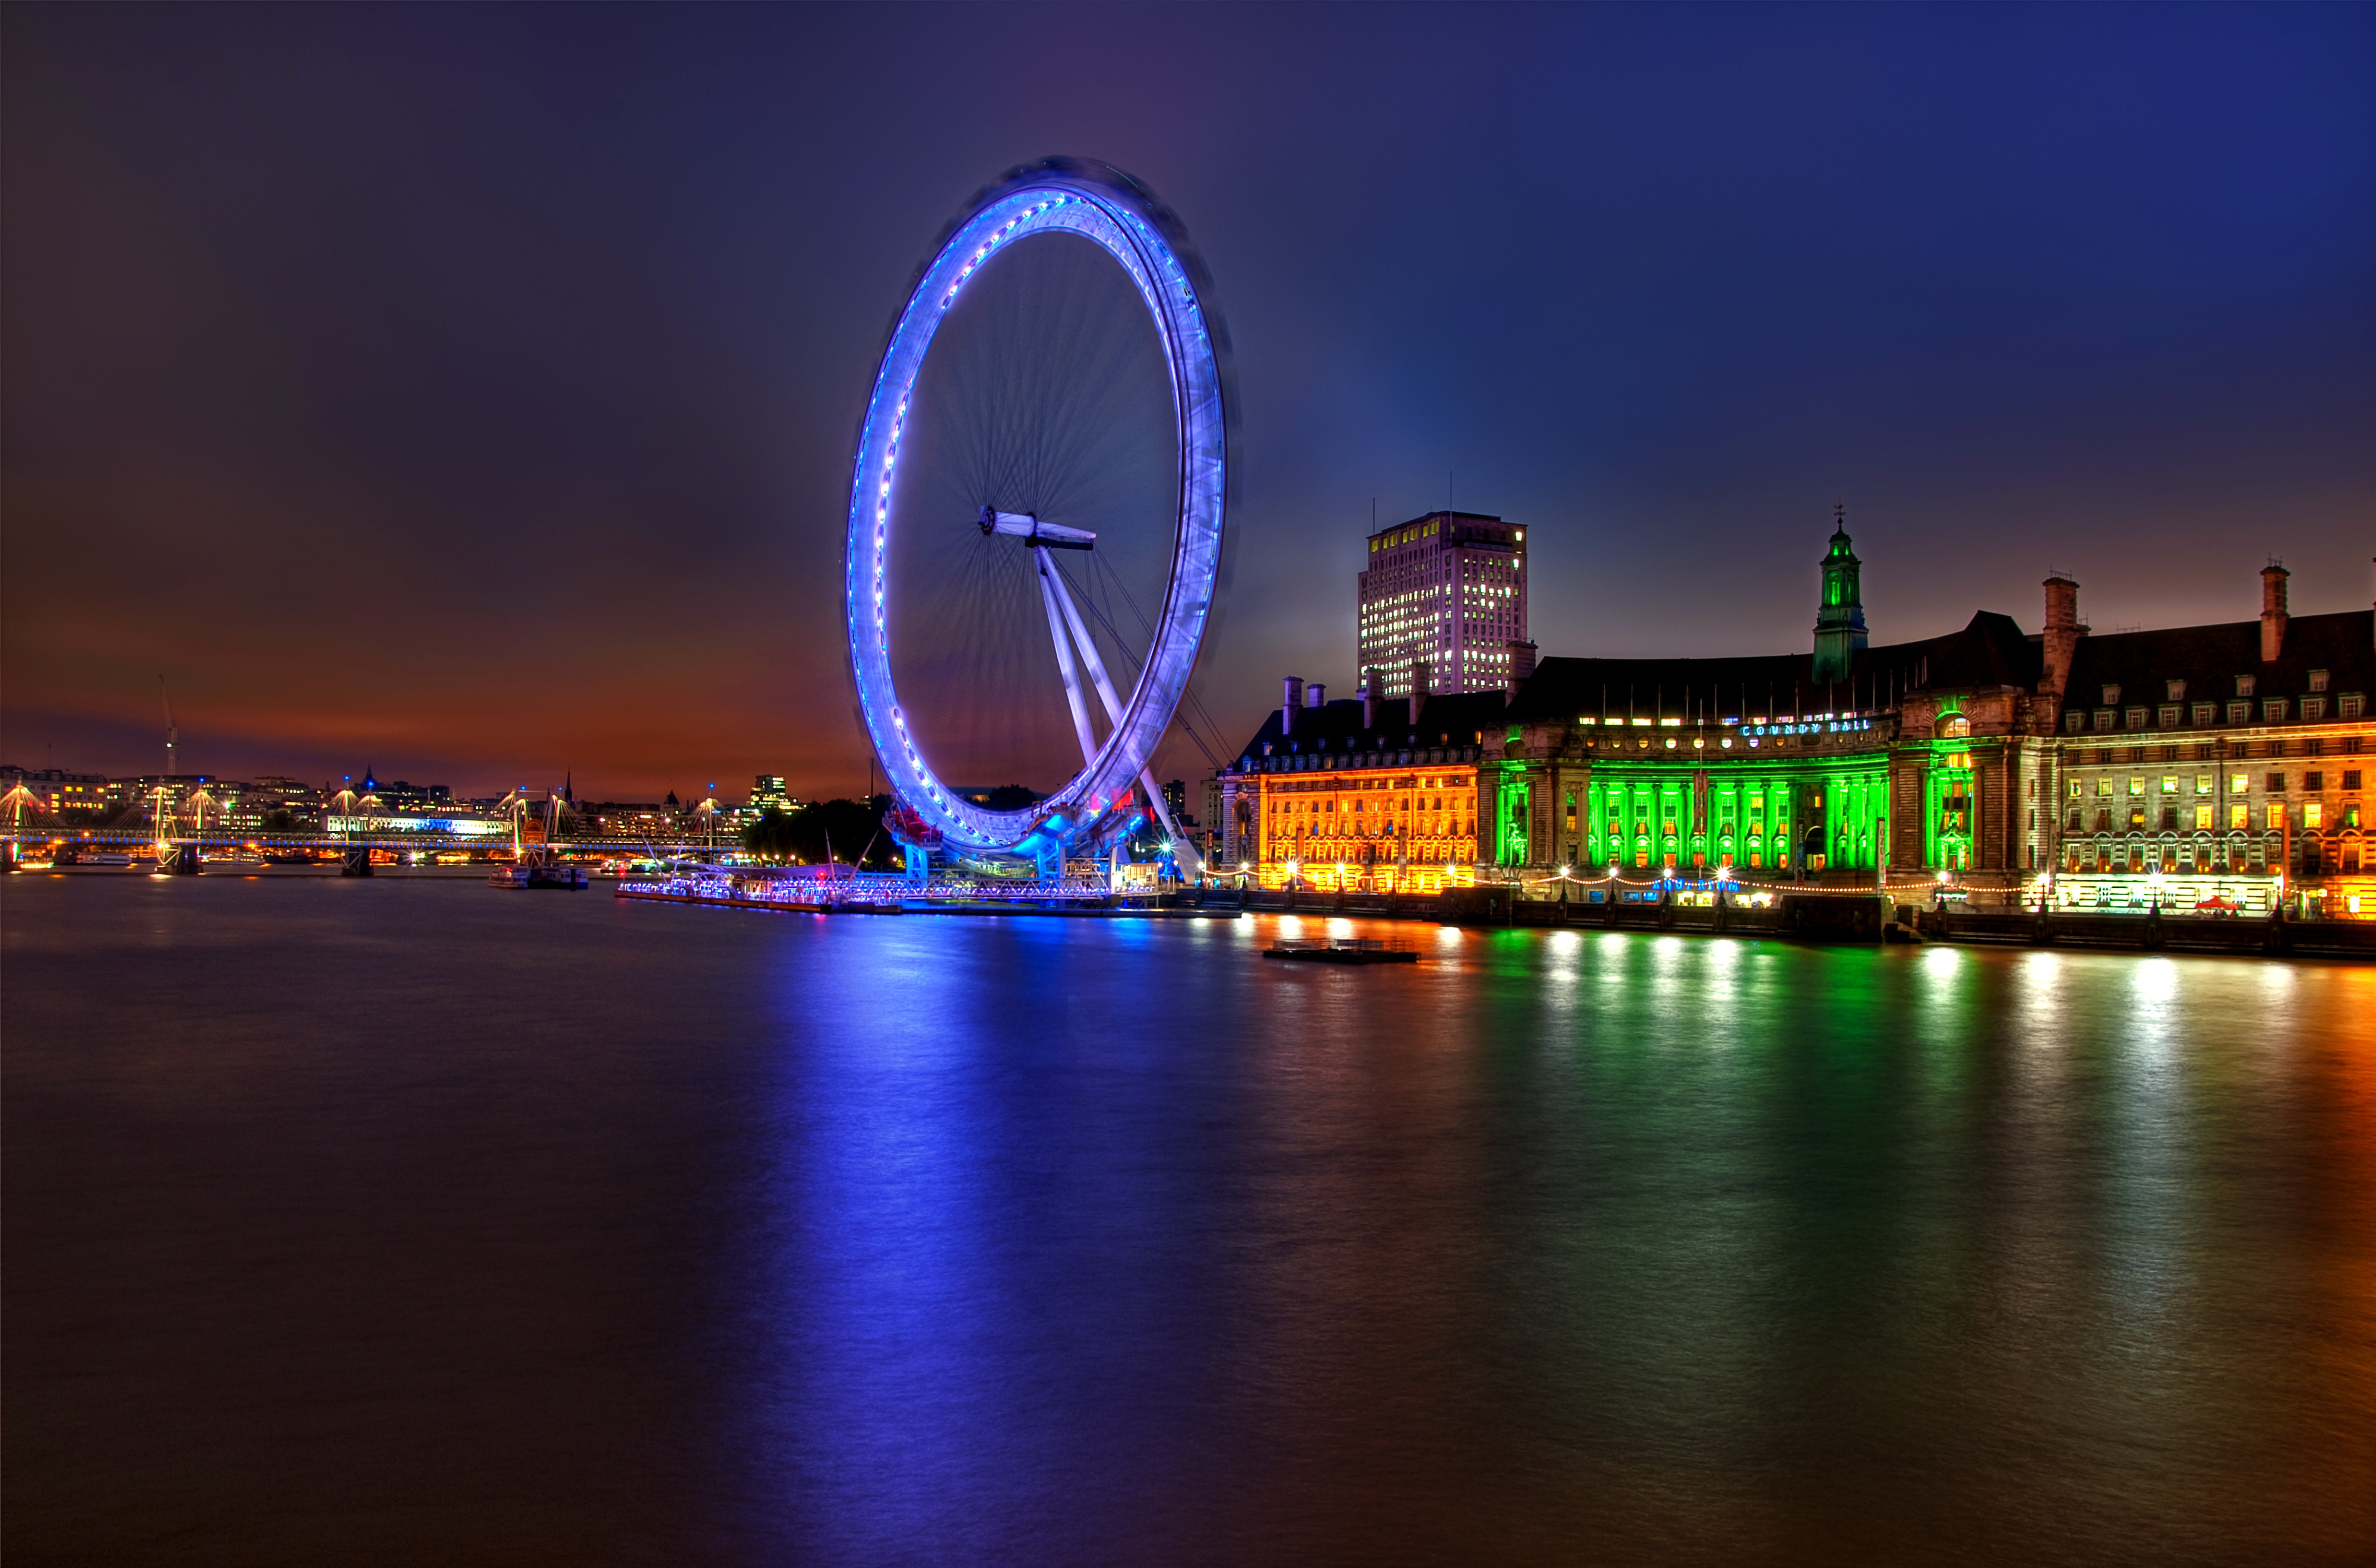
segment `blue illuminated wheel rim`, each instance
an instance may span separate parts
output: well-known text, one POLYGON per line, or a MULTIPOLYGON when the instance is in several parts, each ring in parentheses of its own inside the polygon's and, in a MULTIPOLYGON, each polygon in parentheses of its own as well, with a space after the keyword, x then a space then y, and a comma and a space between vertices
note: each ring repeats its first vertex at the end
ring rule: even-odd
POLYGON ((958 851, 998 853, 1080 843, 1140 780, 1184 695, 1213 606, 1224 537, 1231 410, 1225 391, 1225 343, 1194 259, 1176 221, 1136 181, 1099 163, 1051 159, 1016 171, 976 197, 924 266, 891 333, 861 426, 849 512, 845 585, 849 643, 863 722, 897 798, 932 837, 958 851), (916 382, 940 324, 971 279, 1001 250, 1028 235, 1066 232, 1096 243, 1129 276, 1157 328, 1169 374, 1178 438, 1177 522, 1166 589, 1146 659, 1103 743, 1066 785, 1026 811, 994 812, 957 797, 938 776, 902 712, 891 668, 893 627, 887 611, 894 519, 891 497, 916 382))

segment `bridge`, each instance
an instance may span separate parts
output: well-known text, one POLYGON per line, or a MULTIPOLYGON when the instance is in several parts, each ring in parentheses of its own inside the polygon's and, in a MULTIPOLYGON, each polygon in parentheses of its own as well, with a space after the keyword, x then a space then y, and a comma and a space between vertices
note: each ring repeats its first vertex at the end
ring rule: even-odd
POLYGON ((372 851, 396 855, 513 854, 530 845, 565 855, 630 855, 684 860, 712 858, 731 848, 709 824, 664 840, 643 835, 564 835, 562 802, 515 792, 502 802, 500 817, 468 819, 468 830, 374 814, 375 797, 345 791, 336 799, 339 815, 323 828, 235 830, 202 789, 184 796, 160 785, 152 794, 154 813, 146 822, 121 815, 102 825, 72 826, 44 813, 36 798, 21 784, 0 797, 0 852, 12 864, 27 859, 27 850, 148 851, 164 858, 179 850, 196 850, 201 860, 240 852, 272 856, 314 852, 343 857, 372 851), (537 820, 541 804, 548 820, 537 820))
MULTIPOLYGON (((512 853, 510 837, 421 831, 336 835, 297 832, 178 832, 160 837, 148 827, 113 826, 102 828, 26 827, 0 829, 0 845, 9 846, 12 859, 21 859, 23 850, 77 847, 104 852, 191 847, 204 855, 239 851, 271 854, 308 850, 338 855, 359 849, 393 853, 512 853)), ((677 839, 659 841, 639 837, 561 837, 549 846, 562 854, 627 855, 688 860, 712 857, 735 848, 731 843, 677 839)))

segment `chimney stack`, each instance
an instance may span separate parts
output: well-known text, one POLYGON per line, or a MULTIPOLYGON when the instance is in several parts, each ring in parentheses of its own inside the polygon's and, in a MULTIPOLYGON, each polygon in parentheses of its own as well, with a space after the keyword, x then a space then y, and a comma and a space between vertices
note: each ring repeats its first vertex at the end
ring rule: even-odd
POLYGON ((1306 687, 1306 707, 1313 709, 1319 709, 1325 707, 1325 684, 1314 683, 1306 687))
POLYGON ((1506 645, 1508 659, 1508 675, 1505 693, 1506 700, 1515 700, 1522 684, 1533 673, 1538 647, 1530 640, 1512 639, 1506 645))
POLYGON ((2058 699, 2066 689, 2078 639, 2081 634, 2077 608, 2078 584, 2058 574, 2044 580, 2045 618, 2042 640, 2044 661, 2041 685, 2058 699))
POLYGON ((2280 657, 2287 619, 2287 570, 2274 556, 2262 572, 2263 589, 2261 658, 2263 663, 2275 662, 2280 657))
POLYGON ((1290 675, 1284 678, 1281 715, 1281 732, 1283 736, 1291 734, 1295 712, 1303 701, 1303 683, 1301 678, 1290 675))
POLYGON ((1408 702, 1408 718, 1411 726, 1415 731, 1421 721, 1422 711, 1430 694, 1430 666, 1427 660, 1415 660, 1412 668, 1411 687, 1408 702))
POLYGON ((1363 691, 1363 729, 1373 730, 1377 727, 1377 715, 1383 697, 1384 673, 1381 668, 1373 666, 1366 670, 1363 691))

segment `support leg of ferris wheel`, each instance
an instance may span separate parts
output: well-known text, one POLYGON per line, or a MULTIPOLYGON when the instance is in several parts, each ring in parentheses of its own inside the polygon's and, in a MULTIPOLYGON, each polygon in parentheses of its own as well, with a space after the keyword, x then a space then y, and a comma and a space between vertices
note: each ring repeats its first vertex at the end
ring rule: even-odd
MULTIPOLYGON (((1095 756, 1096 746, 1063 613, 1058 607, 1063 588, 1044 550, 1035 549, 1033 554, 1045 609, 1073 721, 1085 761, 1095 756)), ((1042 881, 1059 885, 1063 880, 1063 865, 1061 849, 1042 850, 1038 873, 1042 881)))
MULTIPOLYGON (((1085 762, 1094 759, 1097 748, 1066 629, 1067 620, 1077 628, 1078 619, 1045 550, 1034 548, 1032 553, 1069 707, 1085 762)), ((1100 667, 1097 672, 1101 687, 1105 680, 1100 667)), ((1112 713, 1112 703, 1108 699, 1109 713, 1112 713)))
MULTIPOLYGON (((1123 708, 1087 630, 1045 549, 1035 550, 1044 593, 1060 609, 1111 724, 1120 724, 1123 708)), ((1173 819, 1149 767, 1142 767, 1139 777, 1152 810, 1172 845, 1175 859, 1190 877, 1203 875, 1202 858, 1173 819)), ((1071 659, 1064 652, 1064 636, 1059 632, 1056 637, 1060 664, 1065 671, 1068 695, 1077 696, 1071 659)), ((1088 730, 1076 698, 1075 709, 1076 726, 1081 733, 1086 762, 1094 755, 1088 730)))

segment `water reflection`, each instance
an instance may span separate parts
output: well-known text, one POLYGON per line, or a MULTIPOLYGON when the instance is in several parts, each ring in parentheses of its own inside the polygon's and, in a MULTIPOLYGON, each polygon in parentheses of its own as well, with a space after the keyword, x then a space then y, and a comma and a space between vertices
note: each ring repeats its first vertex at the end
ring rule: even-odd
MULTIPOLYGON (((826 1009, 848 1021, 785 1077, 802 1134, 787 1151, 781 1289, 801 1306, 778 1349, 793 1398, 778 1459, 832 1556, 861 1562, 1030 1549, 1039 1558, 1518 1555, 1578 1537, 1817 1561, 1836 1550, 2053 1557, 2152 1541, 2182 1558, 2196 1518, 2286 1535, 2264 1489, 2306 1461, 2231 1348, 2268 1336, 2256 1313, 2275 1239, 2237 1229, 2221 1211, 2287 1165, 2238 1170, 2230 1139, 2269 1127, 2267 1031, 2323 1028, 2296 995, 2273 1016, 2263 967, 2020 952, 1825 950, 1603 932, 1411 932, 1287 919, 1251 926, 1420 940, 1436 963, 1391 974, 1253 965, 1181 975, 1183 946, 1245 951, 1242 928, 1129 939, 1101 930, 942 935, 853 942, 826 1009), (901 1009, 866 1008, 884 962, 907 978, 901 1009)), ((2330 992, 2327 971, 2286 969, 2284 986, 2330 992)))
POLYGON ((1261 948, 1339 923, 776 918, 339 885, 267 889, 282 914, 240 914, 255 889, 197 883, 132 888, 132 914, 7 890, 9 1513, 12 1555, 51 1560, 338 1561, 392 1531, 406 1560, 805 1562, 2349 1562, 2376 1529, 2376 971, 2311 965, 1979 949, 1840 949, 1617 932, 1350 927, 1421 951, 1421 965, 1357 970, 1264 961, 1261 948), (316 999, 327 976, 348 1009, 327 1029, 316 999))

